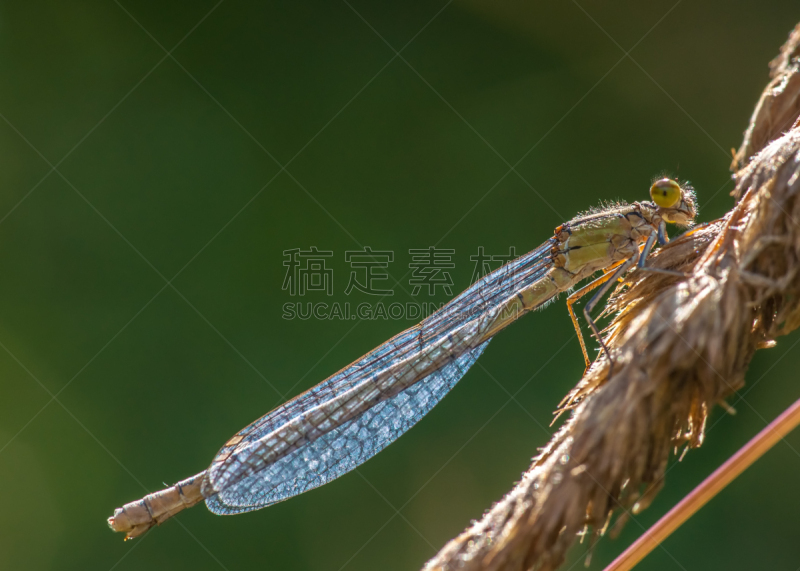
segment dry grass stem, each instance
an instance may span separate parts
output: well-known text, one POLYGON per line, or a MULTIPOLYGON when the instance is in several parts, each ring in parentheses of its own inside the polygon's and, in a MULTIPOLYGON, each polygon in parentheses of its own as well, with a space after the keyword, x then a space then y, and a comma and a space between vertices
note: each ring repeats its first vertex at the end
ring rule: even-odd
POLYGON ((798 24, 776 58, 769 64, 771 81, 764 90, 757 104, 740 148, 734 155, 732 170, 736 171, 744 165, 746 161, 769 143, 790 128, 800 114, 800 24, 798 24))
POLYGON ((800 424, 800 398, 788 409, 772 422, 706 479, 635 542, 611 564, 603 571, 628 571, 632 568, 698 510, 773 446, 800 424))
POLYGON ((443 548, 424 568, 429 571, 441 569, 522 571, 533 568, 549 571, 559 566, 580 532, 592 542, 605 532, 614 513, 621 514, 610 528, 618 531, 631 515, 646 507, 663 485, 663 477, 671 451, 701 446, 709 410, 744 385, 745 372, 754 352, 800 326, 800 156, 800 127, 781 135, 781 130, 790 127, 800 112, 800 75, 797 61, 800 25, 772 64, 772 79, 758 105, 735 164, 741 168, 735 175, 737 204, 723 219, 699 228, 664 247, 652 257, 651 265, 686 272, 685 278, 639 271, 629 274, 628 281, 617 289, 608 307, 615 315, 604 336, 616 362, 611 377, 607 361, 600 357, 561 405, 572 414, 510 493, 481 518, 443 548))

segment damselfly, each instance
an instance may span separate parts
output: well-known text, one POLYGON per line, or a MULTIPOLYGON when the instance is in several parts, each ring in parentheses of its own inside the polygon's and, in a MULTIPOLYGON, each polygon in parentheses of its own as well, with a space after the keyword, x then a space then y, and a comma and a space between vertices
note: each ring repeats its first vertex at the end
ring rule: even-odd
POLYGON ((443 398, 483 352, 492 337, 522 315, 537 308, 602 270, 604 274, 568 297, 567 306, 578 335, 587 368, 590 360, 572 305, 589 291, 600 288, 584 308, 584 315, 608 359, 612 359, 589 312, 610 287, 635 265, 647 270, 645 262, 655 242, 667 243, 666 224, 691 225, 697 212, 693 190, 670 179, 660 179, 650 187, 651 202, 609 205, 583 214, 556 228, 554 236, 531 252, 490 273, 419 324, 395 336, 338 373, 247 426, 225 443, 206 471, 117 509, 108 522, 112 530, 127 532, 126 538, 136 537, 185 508, 204 500, 209 510, 217 514, 235 514, 265 507, 326 483, 357 467, 403 434, 443 398))

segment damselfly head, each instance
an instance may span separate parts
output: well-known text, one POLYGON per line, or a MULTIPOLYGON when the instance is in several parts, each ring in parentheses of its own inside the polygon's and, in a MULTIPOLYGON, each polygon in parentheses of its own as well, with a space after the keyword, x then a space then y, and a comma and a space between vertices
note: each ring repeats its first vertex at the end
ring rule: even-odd
POLYGON ((670 178, 663 178, 654 182, 650 189, 650 195, 664 221, 684 226, 688 226, 692 224, 697 214, 696 201, 693 188, 687 183, 682 185, 670 178))

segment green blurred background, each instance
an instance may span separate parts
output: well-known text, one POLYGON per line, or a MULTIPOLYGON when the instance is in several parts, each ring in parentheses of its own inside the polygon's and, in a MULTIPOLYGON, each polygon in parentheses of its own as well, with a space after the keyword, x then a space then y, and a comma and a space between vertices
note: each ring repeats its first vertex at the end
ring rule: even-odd
MULTIPOLYGON (((0 490, 0 569, 210 569, 373 570, 416 569, 510 488, 548 437, 551 412, 583 371, 582 359, 562 302, 524 319, 498 338, 451 394, 409 433, 359 470, 321 488, 258 512, 220 519, 200 505, 134 542, 124 542, 104 524, 114 508, 204 469, 225 440, 241 427, 360 356, 412 321, 282 320, 282 304, 298 300, 282 290, 284 249, 316 247, 333 251, 334 296, 311 292, 302 301, 376 302, 370 295, 344 293, 350 270, 343 253, 366 245, 397 254, 388 271, 401 283, 391 301, 407 302, 409 248, 453 248, 455 292, 468 287, 478 246, 493 254, 528 251, 550 236, 554 226, 603 199, 644 199, 651 177, 664 171, 691 180, 698 188, 702 221, 715 218, 731 207, 728 165, 767 77, 767 65, 800 17, 797 1, 619 2, 409 2, 294 3, 101 1, 0 3, 0 272, 0 490)), ((800 434, 795 432, 704 508, 640 565, 641 570, 799 568, 800 434)), ((798 334, 756 356, 735 418, 714 411, 705 445, 671 468, 666 487, 649 510, 629 523, 619 540, 602 539, 590 567, 598 570, 798 396, 798 334)), ((581 568, 586 546, 578 547, 565 567, 581 568)), ((417 301, 446 301, 442 291, 417 301)))

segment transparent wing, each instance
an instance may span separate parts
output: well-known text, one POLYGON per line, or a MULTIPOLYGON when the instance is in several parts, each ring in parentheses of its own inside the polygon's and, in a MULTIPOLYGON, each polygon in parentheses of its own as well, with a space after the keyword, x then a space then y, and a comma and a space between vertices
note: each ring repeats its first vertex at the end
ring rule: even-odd
POLYGON ((351 470, 379 452, 411 427, 442 399, 480 355, 488 342, 465 353, 451 363, 392 398, 381 402, 356 419, 334 429, 318 439, 271 464, 259 473, 245 478, 205 500, 209 509, 216 514, 231 514, 254 510, 280 501, 324 484, 351 470))
POLYGON ((213 513, 228 514, 254 510, 283 500, 328 482, 358 466, 391 443, 424 416, 456 383, 482 353, 488 342, 467 350, 439 369, 418 379, 402 392, 383 400, 360 415, 303 444, 274 462, 264 463, 255 455, 264 453, 263 442, 267 436, 277 433, 284 437, 287 430, 302 430, 303 423, 296 422, 321 405, 333 400, 384 370, 402 361, 423 355, 425 348, 440 341, 450 333, 501 304, 516 292, 539 279, 551 267, 550 252, 555 242, 550 240, 538 248, 486 276, 418 325, 399 334, 338 373, 247 426, 228 441, 219 452, 209 468, 204 485, 207 506, 213 513), (243 476, 238 468, 249 464, 258 466, 258 472, 243 476))

